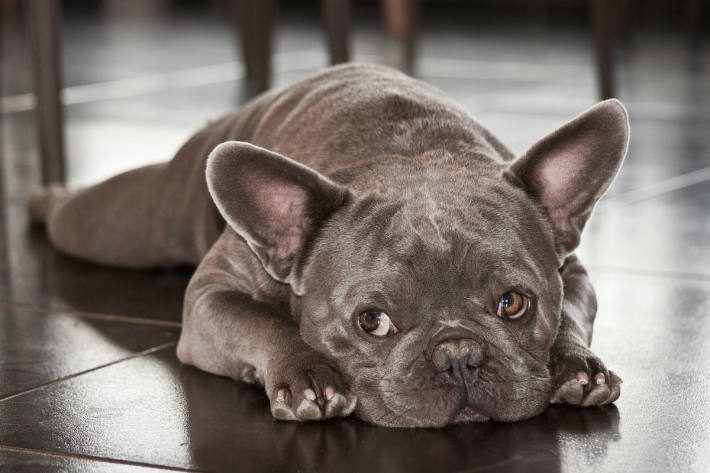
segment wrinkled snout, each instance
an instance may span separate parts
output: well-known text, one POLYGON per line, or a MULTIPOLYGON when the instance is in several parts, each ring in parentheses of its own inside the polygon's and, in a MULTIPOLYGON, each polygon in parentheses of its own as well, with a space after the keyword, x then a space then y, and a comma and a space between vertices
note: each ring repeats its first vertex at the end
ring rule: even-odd
POLYGON ((473 339, 465 338, 454 339, 446 340, 440 343, 434 348, 431 359, 435 369, 440 372, 448 374, 454 382, 467 386, 476 381, 479 369, 482 365, 485 359, 485 353, 483 347, 473 339))

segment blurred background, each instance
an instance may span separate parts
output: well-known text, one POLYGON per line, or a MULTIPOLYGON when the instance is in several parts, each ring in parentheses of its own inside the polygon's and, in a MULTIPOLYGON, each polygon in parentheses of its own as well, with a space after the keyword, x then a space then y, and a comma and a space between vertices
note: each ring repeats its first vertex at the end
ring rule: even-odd
MULTIPOLYGON (((333 62, 349 60, 385 63, 409 72, 447 91, 517 152, 521 152, 536 139, 602 97, 616 96, 627 104, 635 120, 652 119, 671 127, 696 126, 707 117, 710 86, 707 70, 710 56, 706 49, 708 9, 705 0, 617 0, 327 0, 323 1, 227 0, 199 1, 175 0, 2 0, 2 133, 6 192, 13 196, 28 184, 42 182, 40 154, 45 157, 45 181, 66 179, 72 185, 84 185, 140 164, 169 159, 177 147, 208 120, 233 110, 251 96, 269 86, 283 87, 333 62), (42 91, 38 105, 32 90, 42 91), (64 107, 54 106, 62 96, 64 107), (23 180, 7 179, 20 174, 23 180)), ((686 146, 698 146, 691 138, 671 136, 686 146)), ((653 180, 657 175, 637 175, 638 180, 653 180)))

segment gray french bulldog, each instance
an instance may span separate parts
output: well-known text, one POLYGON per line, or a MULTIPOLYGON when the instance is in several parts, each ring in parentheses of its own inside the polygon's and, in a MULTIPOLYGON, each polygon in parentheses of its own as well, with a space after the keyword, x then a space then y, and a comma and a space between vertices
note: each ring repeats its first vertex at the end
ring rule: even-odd
POLYGON ((31 195, 28 206, 33 219, 46 222, 49 238, 58 249, 85 260, 132 268, 163 267, 188 263, 198 266, 185 294, 182 334, 176 352, 181 361, 209 372, 264 386, 275 419, 303 421, 355 415, 376 425, 436 427, 468 421, 516 421, 540 414, 551 402, 587 406, 611 403, 619 397, 621 380, 589 349, 597 302, 585 269, 573 253, 594 206, 612 182, 626 153, 630 128, 624 107, 617 100, 602 101, 535 144, 519 159, 441 91, 383 66, 351 64, 330 68, 288 88, 263 95, 238 112, 209 124, 185 143, 170 162, 133 170, 76 193, 54 186, 31 195))

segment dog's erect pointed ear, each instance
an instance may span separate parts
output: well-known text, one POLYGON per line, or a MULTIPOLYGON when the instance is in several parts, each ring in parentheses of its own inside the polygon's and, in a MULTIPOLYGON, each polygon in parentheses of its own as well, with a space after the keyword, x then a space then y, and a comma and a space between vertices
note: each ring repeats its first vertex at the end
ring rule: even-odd
POLYGON ((310 168, 282 155, 244 142, 233 141, 220 144, 212 152, 207 160, 206 173, 209 191, 218 209, 227 222, 248 244, 257 256, 268 273, 276 280, 294 285, 294 266, 320 227, 331 214, 345 203, 348 197, 348 190, 310 168))
POLYGON ((615 177, 626 154, 629 137, 628 113, 619 101, 612 99, 597 104, 535 144, 511 165, 510 170, 526 189, 544 208, 555 230, 558 254, 564 257, 578 246, 582 231, 596 203, 606 191, 615 177))

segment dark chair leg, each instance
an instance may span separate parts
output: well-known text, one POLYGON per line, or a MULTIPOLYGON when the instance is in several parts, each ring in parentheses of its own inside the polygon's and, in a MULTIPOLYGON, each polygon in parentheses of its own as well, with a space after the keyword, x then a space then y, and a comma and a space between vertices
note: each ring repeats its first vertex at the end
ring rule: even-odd
POLYGON ((262 92, 270 87, 271 71, 272 33, 277 7, 276 0, 236 0, 232 9, 235 22, 240 34, 241 44, 246 73, 247 93, 251 96, 262 92))
POLYGON ((61 17, 59 0, 27 0, 26 9, 31 47, 34 92, 36 103, 36 119, 39 138, 42 176, 43 183, 64 182, 65 176, 63 113, 60 95, 61 85, 60 23, 61 17))
POLYGON ((346 62, 350 60, 349 43, 350 13, 350 0, 322 0, 322 7, 326 30, 327 42, 329 50, 331 64, 336 64, 346 62))
POLYGON ((704 0, 685 0, 683 7, 684 13, 685 28, 692 34, 698 34, 702 29, 704 13, 704 0))
POLYGON ((403 67, 406 72, 412 73, 414 68, 414 61, 416 46, 416 38, 419 20, 419 0, 381 0, 381 5, 387 28, 389 35, 403 42, 404 50, 404 56, 403 67))
POLYGON ((617 0, 590 0, 595 50, 598 86, 600 99, 606 99, 614 97, 616 93, 615 68, 615 56, 617 43, 618 27, 617 0))

